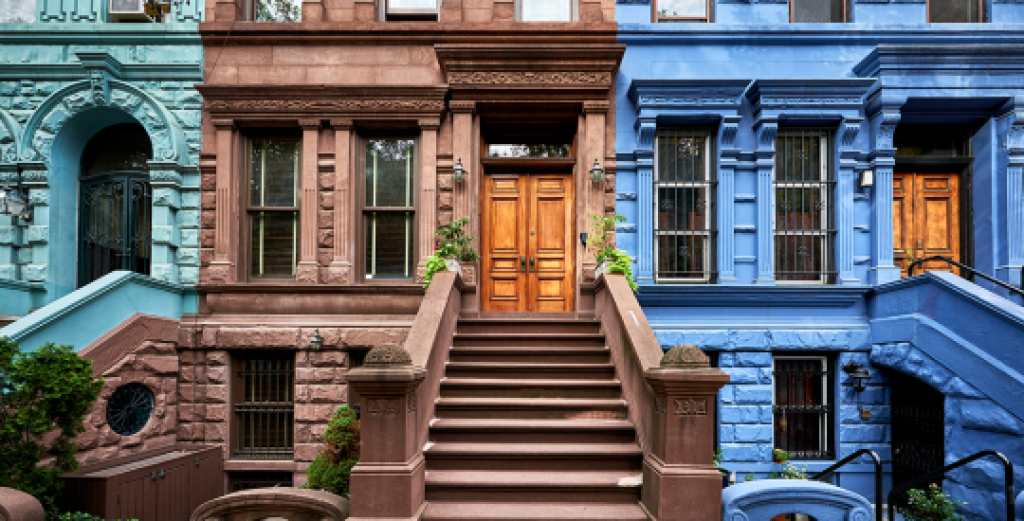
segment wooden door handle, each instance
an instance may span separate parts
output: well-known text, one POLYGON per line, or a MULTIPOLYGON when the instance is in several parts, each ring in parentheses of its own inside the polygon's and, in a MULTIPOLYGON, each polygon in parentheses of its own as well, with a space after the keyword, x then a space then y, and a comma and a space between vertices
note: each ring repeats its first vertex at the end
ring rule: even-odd
POLYGON ((521 272, 526 272, 526 257, 524 256, 525 257, 520 257, 520 268, 521 272))
POLYGON ((535 259, 534 257, 530 257, 529 262, 529 270, 531 273, 535 272, 535 259))
POLYGON ((916 249, 919 250, 920 250, 924 249, 923 240, 924 239, 917 239, 916 245, 916 249))

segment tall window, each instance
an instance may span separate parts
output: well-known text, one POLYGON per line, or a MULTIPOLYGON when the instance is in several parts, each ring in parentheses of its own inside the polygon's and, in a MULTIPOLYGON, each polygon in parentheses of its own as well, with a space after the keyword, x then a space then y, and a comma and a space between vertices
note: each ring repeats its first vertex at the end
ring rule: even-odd
POLYGON ((240 459, 291 459, 293 454, 294 398, 294 379, 293 358, 269 357, 234 360, 235 378, 233 384, 233 402, 235 422, 233 426, 233 457, 240 459))
POLYGON ((775 205, 774 240, 776 281, 781 282, 810 283, 832 283, 835 275, 830 269, 833 234, 830 201, 832 192, 830 135, 825 129, 779 130, 776 141, 776 157, 774 179, 775 205))
POLYGON ((978 23, 983 21, 983 3, 979 0, 928 0, 928 21, 931 23, 978 23))
POLYGON ((714 272, 713 248, 715 185, 710 151, 711 137, 706 130, 669 129, 659 131, 657 137, 656 159, 657 165, 654 182, 655 200, 655 269, 657 282, 710 282, 714 272))
POLYGON ((299 236, 298 195, 300 141, 295 139, 261 139, 251 141, 248 211, 250 230, 250 275, 255 278, 289 278, 295 276, 299 236))
POLYGON ((268 22, 297 22, 301 21, 301 8, 302 0, 247 0, 251 8, 251 19, 255 21, 268 22))
POLYGON ((834 455, 834 441, 831 428, 833 407, 832 392, 833 378, 830 368, 830 359, 824 356, 796 357, 776 356, 773 360, 774 391, 773 398, 774 428, 774 447, 790 453, 794 459, 832 459, 834 455))
POLYGON ((575 0, 517 0, 517 19, 521 21, 530 22, 568 22, 574 20, 575 0))
POLYGON ((853 0, 790 0, 790 18, 792 23, 841 23, 850 21, 850 11, 853 0))
POLYGON ((654 0, 654 7, 657 22, 663 23, 668 22, 706 22, 710 21, 709 0, 654 0))
POLYGON ((438 21, 439 0, 385 0, 386 7, 385 12, 385 19, 389 21, 438 21))
POLYGON ((414 203, 415 141, 410 139, 372 139, 365 142, 365 195, 363 213, 365 252, 364 265, 365 279, 408 279, 414 276, 414 253, 413 249, 414 225, 414 203))

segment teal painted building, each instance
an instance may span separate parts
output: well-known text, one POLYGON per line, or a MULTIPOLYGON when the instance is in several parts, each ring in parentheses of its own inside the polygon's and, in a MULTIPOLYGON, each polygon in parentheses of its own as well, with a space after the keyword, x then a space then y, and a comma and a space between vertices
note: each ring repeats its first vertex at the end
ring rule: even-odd
MULTIPOLYGON (((202 46, 198 32, 204 5, 198 0, 170 4, 170 10, 158 20, 139 14, 109 13, 110 0, 38 0, 34 7, 15 0, 0 20, 0 185, 28 199, 28 216, 0 216, 0 319, 13 320, 51 303, 102 277, 90 294, 139 284, 139 277, 103 276, 118 270, 134 271, 161 282, 140 286, 188 302, 199 271, 199 155, 201 139, 202 99, 192 85, 202 81, 202 46)), ((97 338, 110 328, 92 322, 74 325, 82 342, 97 338)), ((142 303, 105 310, 120 324, 142 303)), ((33 314, 56 319, 77 307, 64 305, 33 314)), ((165 317, 178 318, 185 304, 166 307, 165 317)), ((17 331, 4 329, 0 333, 17 337, 17 331)))

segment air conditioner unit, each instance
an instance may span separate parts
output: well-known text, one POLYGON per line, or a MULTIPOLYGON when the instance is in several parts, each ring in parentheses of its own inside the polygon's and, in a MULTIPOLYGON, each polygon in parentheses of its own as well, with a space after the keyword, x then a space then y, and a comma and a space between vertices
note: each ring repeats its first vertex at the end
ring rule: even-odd
POLYGON ((144 0, 110 0, 108 13, 117 21, 147 21, 152 22, 153 18, 146 14, 144 0))

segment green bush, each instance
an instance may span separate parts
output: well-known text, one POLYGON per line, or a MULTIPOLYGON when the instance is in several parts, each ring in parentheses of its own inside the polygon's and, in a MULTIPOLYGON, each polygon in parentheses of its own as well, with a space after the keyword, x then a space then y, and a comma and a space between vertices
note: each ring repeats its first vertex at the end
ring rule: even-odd
MULTIPOLYGON (((46 521, 105 521, 103 518, 82 512, 61 512, 55 508, 46 514, 46 521)), ((135 519, 124 520, 127 521, 139 521, 135 519)))
POLYGON ((931 484, 927 490, 912 489, 907 492, 909 503, 909 508, 901 508, 900 512, 907 521, 957 521, 964 520, 964 517, 955 513, 956 506, 966 505, 966 502, 952 500, 948 494, 944 494, 938 484, 931 484))
POLYGON ((308 483, 302 488, 321 489, 340 495, 347 495, 352 468, 358 463, 360 446, 360 427, 354 411, 345 404, 337 410, 332 417, 324 434, 324 448, 311 464, 307 471, 308 483))
POLYGON ((92 361, 78 357, 71 346, 46 344, 30 352, 21 352, 19 345, 5 337, 0 340, 0 426, 0 486, 13 488, 34 496, 49 510, 63 489, 61 475, 79 469, 75 457, 78 447, 73 441, 78 434, 85 432, 83 420, 102 390, 103 380, 93 375, 92 361))

